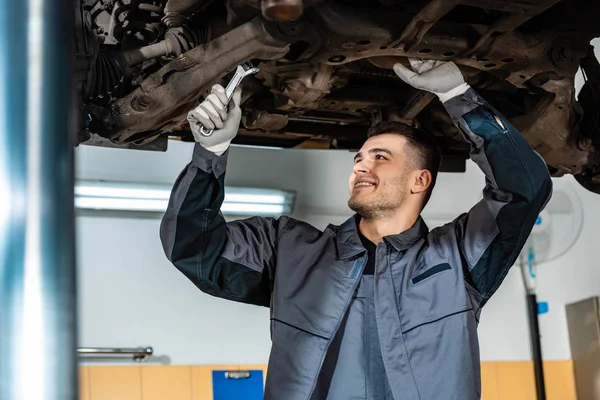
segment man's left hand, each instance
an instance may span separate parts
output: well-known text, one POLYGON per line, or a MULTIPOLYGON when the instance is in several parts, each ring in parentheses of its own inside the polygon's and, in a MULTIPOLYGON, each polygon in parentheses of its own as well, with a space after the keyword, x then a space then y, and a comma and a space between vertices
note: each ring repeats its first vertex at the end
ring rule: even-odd
POLYGON ((465 81, 461 72, 454 62, 448 61, 428 60, 424 60, 413 58, 409 58, 412 70, 408 69, 403 65, 397 62, 393 67, 395 73, 404 81, 415 88, 433 93, 439 97, 440 101, 444 102, 454 97, 464 93, 469 89, 469 85, 465 81))

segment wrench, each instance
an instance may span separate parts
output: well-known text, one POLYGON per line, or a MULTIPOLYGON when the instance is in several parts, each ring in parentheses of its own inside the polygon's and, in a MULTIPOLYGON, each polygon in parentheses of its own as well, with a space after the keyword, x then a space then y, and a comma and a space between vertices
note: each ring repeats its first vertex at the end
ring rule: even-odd
MULTIPOLYGON (((240 65, 238 65, 232 78, 225 89, 225 93, 228 100, 228 105, 231 100, 234 92, 236 88, 246 76, 257 73, 260 69, 258 67, 254 67, 250 61, 247 61, 240 65)), ((203 126, 200 126, 200 133, 205 137, 211 136, 214 130, 212 129, 207 129, 203 126)))

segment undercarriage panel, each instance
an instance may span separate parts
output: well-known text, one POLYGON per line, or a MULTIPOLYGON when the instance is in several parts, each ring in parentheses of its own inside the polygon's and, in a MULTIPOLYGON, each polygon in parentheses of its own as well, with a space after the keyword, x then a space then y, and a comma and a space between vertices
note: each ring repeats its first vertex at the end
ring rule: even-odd
POLYGON ((590 41, 600 35, 600 24, 595 23, 600 5, 578 1, 542 0, 320 1, 254 1, 250 0, 206 1, 191 0, 145 1, 82 0, 83 18, 81 33, 91 49, 77 56, 90 62, 81 90, 81 106, 85 117, 79 142, 97 145, 162 148, 166 138, 193 140, 186 118, 187 113, 201 101, 214 83, 225 83, 235 67, 248 59, 260 67, 260 73, 243 81, 243 120, 234 143, 292 148, 358 149, 365 139, 368 126, 380 120, 398 120, 417 126, 435 135, 444 153, 446 170, 461 171, 470 150, 435 95, 413 89, 396 77, 391 67, 397 62, 408 65, 408 57, 449 60, 458 64, 467 82, 513 123, 545 160, 554 176, 571 174, 597 180, 600 139, 600 125, 595 117, 600 101, 599 70, 590 41), (587 74, 586 97, 582 102, 574 96, 574 78, 581 65, 587 74))

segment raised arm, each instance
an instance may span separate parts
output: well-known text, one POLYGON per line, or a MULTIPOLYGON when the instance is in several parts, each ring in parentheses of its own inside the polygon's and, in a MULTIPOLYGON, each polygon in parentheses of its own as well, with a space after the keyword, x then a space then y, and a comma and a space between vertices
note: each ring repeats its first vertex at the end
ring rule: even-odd
MULTIPOLYGON (((426 74, 420 75, 401 68, 395 70, 402 78, 418 87, 431 82, 445 82, 444 88, 434 87, 431 91, 437 94, 455 123, 471 146, 470 156, 486 176, 482 199, 469 212, 458 217, 449 227, 457 237, 458 249, 464 262, 465 277, 470 286, 480 294, 480 307, 492 296, 514 263, 526 241, 540 212, 551 198, 552 182, 545 162, 530 146, 520 133, 495 109, 465 83, 457 67, 452 63, 438 63, 443 71, 428 82, 426 74)), ((431 72, 437 66, 432 64, 431 72)))
POLYGON ((213 90, 214 97, 208 99, 188 115, 196 141, 192 159, 178 177, 174 185, 166 212, 161 220, 160 235, 166 257, 202 291, 211 295, 235 301, 268 307, 275 271, 275 257, 278 239, 285 219, 262 218, 258 217, 230 222, 226 222, 220 210, 224 199, 224 181, 229 143, 236 134, 241 114, 238 104, 240 99, 239 92, 233 99, 234 106, 227 114, 215 109, 214 104, 222 104, 227 102, 219 99, 221 87, 213 90), (212 136, 206 138, 198 134, 199 123, 209 128, 216 128, 212 136))
POLYGON ((552 191, 552 182, 545 162, 529 145, 523 137, 511 124, 471 88, 466 93, 448 100, 444 105, 454 121, 471 145, 471 158, 485 174, 485 186, 483 190, 483 199, 468 212, 453 222, 462 254, 466 262, 469 282, 483 297, 481 305, 487 301, 496 290, 517 258, 527 239, 540 213, 550 199, 552 191))

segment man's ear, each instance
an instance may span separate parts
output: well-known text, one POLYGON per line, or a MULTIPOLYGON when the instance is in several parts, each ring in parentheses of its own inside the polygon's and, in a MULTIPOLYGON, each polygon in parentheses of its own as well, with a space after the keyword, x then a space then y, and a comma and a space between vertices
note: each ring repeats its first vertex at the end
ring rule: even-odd
POLYGON ((426 169, 418 170, 414 172, 413 179, 413 183, 411 189, 411 193, 416 194, 424 192, 429 188, 433 180, 431 172, 426 169))

